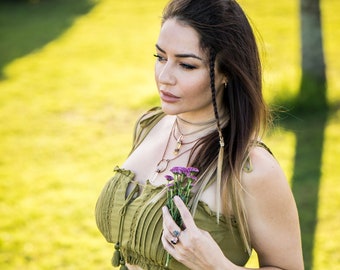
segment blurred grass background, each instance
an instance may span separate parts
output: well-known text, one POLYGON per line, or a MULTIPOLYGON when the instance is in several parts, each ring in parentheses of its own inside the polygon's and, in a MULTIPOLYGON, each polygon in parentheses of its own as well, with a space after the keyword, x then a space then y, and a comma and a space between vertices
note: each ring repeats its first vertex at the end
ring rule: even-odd
MULTIPOLYGON (((0 1, 0 232, 0 269, 112 269, 110 262, 113 247, 105 241, 96 228, 94 217, 94 206, 102 187, 111 175, 114 166, 121 163, 129 152, 134 121, 144 110, 158 103, 153 77, 154 48, 160 25, 160 15, 166 0, 129 1, 89 0, 53 0, 11 1, 0 1)), ((340 212, 340 188, 338 184, 340 168, 337 163, 340 156, 340 83, 338 79, 340 72, 339 52, 340 40, 340 2, 336 0, 322 0, 324 43, 327 67, 329 111, 304 114, 281 113, 274 129, 268 134, 266 141, 282 165, 292 186, 299 207, 303 238, 306 269, 337 269, 340 265, 340 212)), ((300 83, 299 24, 298 1, 239 0, 259 32, 264 68, 265 98, 275 108, 283 108, 286 100, 297 95, 300 83)), ((256 266, 255 255, 248 265, 256 266)))

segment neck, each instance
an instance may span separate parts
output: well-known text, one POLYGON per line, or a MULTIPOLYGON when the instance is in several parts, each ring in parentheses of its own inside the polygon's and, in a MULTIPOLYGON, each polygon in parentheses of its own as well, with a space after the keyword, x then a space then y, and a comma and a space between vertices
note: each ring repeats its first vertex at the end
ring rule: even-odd
POLYGON ((175 128, 174 132, 176 139, 179 139, 184 142, 196 140, 202 137, 216 129, 216 123, 215 119, 209 121, 196 123, 192 123, 177 117, 175 121, 175 128))
POLYGON ((212 119, 205 121, 199 122, 195 122, 189 121, 184 119, 178 115, 175 117, 177 117, 177 121, 182 124, 194 126, 204 127, 205 126, 209 126, 217 121, 215 120, 217 119, 213 118, 212 119))

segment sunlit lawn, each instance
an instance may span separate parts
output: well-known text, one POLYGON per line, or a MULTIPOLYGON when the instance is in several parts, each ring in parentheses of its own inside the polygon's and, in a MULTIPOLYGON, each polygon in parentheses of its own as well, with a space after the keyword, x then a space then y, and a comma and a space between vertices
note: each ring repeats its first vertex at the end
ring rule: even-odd
MULTIPOLYGON (((158 32, 161 12, 166 0, 142 1, 79 1, 53 0, 26 4, 22 2, 7 4, 0 2, 0 235, 0 269, 111 269, 110 260, 113 249, 98 232, 94 219, 94 204, 103 185, 112 174, 113 167, 123 161, 129 150, 134 122, 137 116, 146 109, 158 103, 153 78, 153 58, 154 46, 158 32)), ((323 133, 317 115, 312 123, 309 117, 294 116, 287 113, 276 129, 268 135, 267 142, 281 163, 290 181, 299 170, 294 169, 298 132, 310 134, 324 134, 322 160, 320 167, 319 191, 317 195, 317 221, 313 238, 308 233, 308 223, 304 223, 303 233, 312 243, 305 249, 312 259, 313 269, 336 269, 340 264, 340 198, 340 188, 338 183, 340 171, 337 161, 340 156, 340 110, 336 109, 340 101, 340 84, 338 78, 340 67, 338 48, 340 44, 340 2, 336 0, 323 0, 325 49, 328 69, 328 98, 333 107, 323 133)), ((299 38, 297 1, 241 0, 262 37, 265 78, 265 95, 267 100, 277 106, 277 100, 296 95, 299 85, 299 38)), ((314 171, 307 166, 314 163, 313 151, 304 157, 302 173, 314 171)), ((310 205, 299 204, 303 220, 307 220, 311 209, 310 205)), ((306 141, 302 152, 313 150, 315 143, 306 141)), ((309 188, 296 195, 298 200, 308 195, 309 188)), ((248 265, 256 266, 254 257, 248 265)))

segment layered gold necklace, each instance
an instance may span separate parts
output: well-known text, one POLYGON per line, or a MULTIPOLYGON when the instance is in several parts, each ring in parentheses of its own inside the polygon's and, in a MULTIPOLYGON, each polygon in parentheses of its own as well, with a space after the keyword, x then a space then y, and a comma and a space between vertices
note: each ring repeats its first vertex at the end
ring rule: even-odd
POLYGON ((177 116, 175 122, 175 127, 173 130, 172 134, 176 141, 176 147, 174 150, 174 154, 175 156, 179 154, 181 147, 186 144, 190 144, 197 141, 200 138, 194 138, 196 139, 186 142, 184 142, 184 138, 193 135, 200 133, 202 131, 206 130, 214 125, 215 125, 215 119, 207 121, 208 122, 192 123, 187 121, 177 116), (184 134, 181 130, 179 126, 178 121, 181 121, 187 124, 189 124, 195 126, 200 126, 200 128, 191 132, 184 134), (177 130, 179 134, 179 135, 178 139, 176 136, 176 130, 177 130))
POLYGON ((153 176, 150 181, 153 184, 159 174, 165 171, 168 167, 170 162, 182 156, 193 149, 191 147, 181 152, 182 145, 190 145, 190 144, 194 145, 200 138, 199 136, 189 141, 185 141, 186 137, 194 135, 206 130, 212 127, 216 123, 215 119, 206 122, 196 123, 192 123, 185 120, 177 116, 175 120, 169 135, 161 160, 157 163, 155 172, 153 176), (178 121, 180 121, 188 125, 189 124, 195 126, 200 126, 200 128, 191 132, 184 134, 180 129, 179 125, 178 121), (169 147, 172 136, 176 141, 176 146, 173 152, 174 157, 170 158, 166 158, 165 156, 169 147))

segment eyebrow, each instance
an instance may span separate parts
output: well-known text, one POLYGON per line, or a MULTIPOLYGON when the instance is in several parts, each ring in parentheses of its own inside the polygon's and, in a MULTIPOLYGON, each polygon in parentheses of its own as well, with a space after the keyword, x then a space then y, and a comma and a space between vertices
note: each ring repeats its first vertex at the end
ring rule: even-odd
MULTIPOLYGON (((190 53, 187 53, 183 54, 175 54, 175 57, 182 58, 194 58, 202 61, 204 60, 200 57, 194 54, 190 53)), ((166 54, 165 50, 162 49, 162 47, 161 49, 157 43, 156 45, 155 45, 158 50, 165 54, 166 54)))

